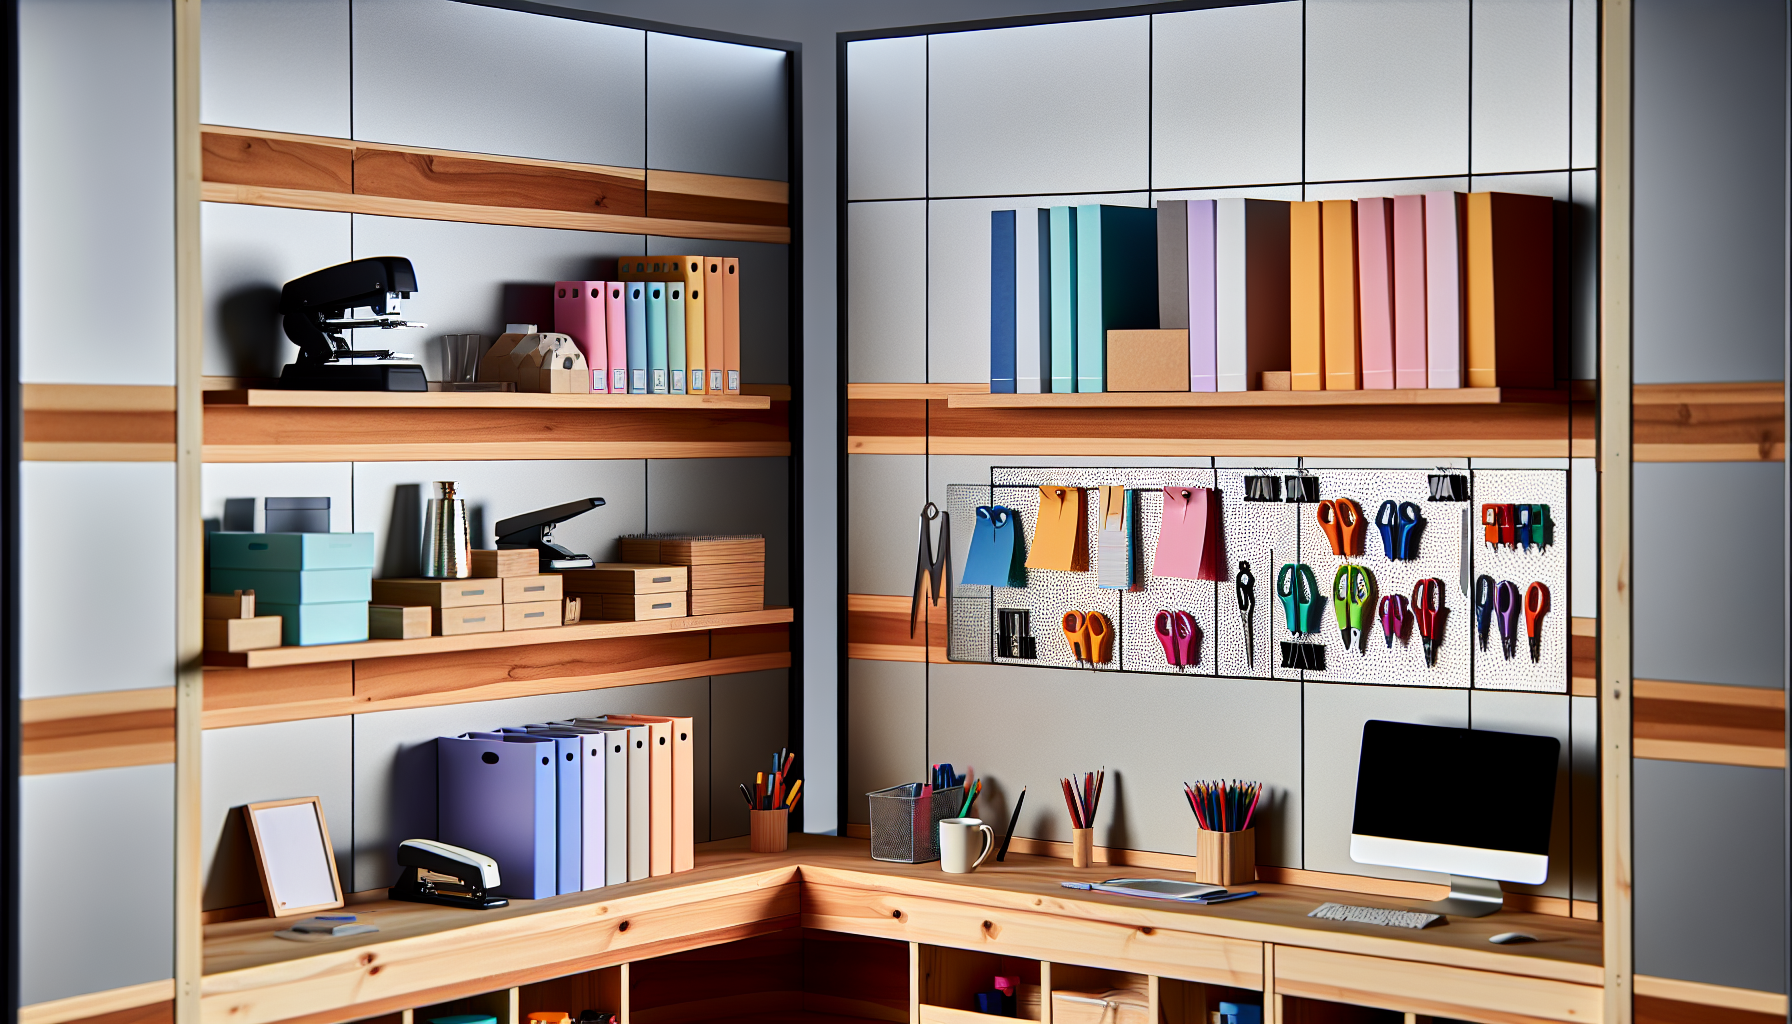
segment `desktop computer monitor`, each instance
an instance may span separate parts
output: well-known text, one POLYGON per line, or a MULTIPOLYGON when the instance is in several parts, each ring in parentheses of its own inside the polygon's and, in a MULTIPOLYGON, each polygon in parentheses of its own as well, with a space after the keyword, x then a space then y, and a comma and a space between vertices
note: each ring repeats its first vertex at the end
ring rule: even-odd
POLYGON ((1448 873, 1452 877, 1450 898, 1432 906, 1434 912, 1479 917, 1499 909, 1503 900, 1499 880, 1540 885, 1546 878, 1560 743, 1552 737, 1369 720, 1363 730, 1351 841, 1351 858, 1360 863, 1448 873))

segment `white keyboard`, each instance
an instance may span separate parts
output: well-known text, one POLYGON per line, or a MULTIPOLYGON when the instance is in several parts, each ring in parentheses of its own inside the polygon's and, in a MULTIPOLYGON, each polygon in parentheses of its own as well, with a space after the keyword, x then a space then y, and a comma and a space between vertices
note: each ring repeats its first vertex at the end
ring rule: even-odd
POLYGON ((1411 911, 1405 911, 1347 905, 1328 902, 1309 913, 1308 917, 1382 926, 1421 929, 1444 919, 1442 915, 1411 911))

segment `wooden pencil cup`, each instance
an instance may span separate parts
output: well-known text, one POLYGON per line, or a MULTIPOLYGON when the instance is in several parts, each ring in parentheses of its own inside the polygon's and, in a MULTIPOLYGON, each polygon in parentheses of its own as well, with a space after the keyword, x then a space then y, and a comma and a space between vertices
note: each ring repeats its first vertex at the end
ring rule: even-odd
POLYGON ((1251 883, 1256 880, 1255 869, 1254 830, 1249 828, 1236 832, 1221 832, 1198 829, 1195 877, 1198 883, 1226 886, 1251 883))
POLYGON ((1073 828, 1071 845, 1072 865, 1077 868, 1085 868, 1091 866, 1093 859, 1094 840, 1092 828, 1073 828))
POLYGON ((788 847, 788 807, 771 810, 750 810, 750 850, 756 853, 784 853, 788 847))

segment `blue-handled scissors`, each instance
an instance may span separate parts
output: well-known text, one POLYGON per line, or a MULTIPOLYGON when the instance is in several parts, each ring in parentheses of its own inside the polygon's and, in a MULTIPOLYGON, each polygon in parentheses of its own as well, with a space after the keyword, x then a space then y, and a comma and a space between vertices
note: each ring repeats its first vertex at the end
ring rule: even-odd
POLYGON ((1297 634, 1319 633, 1319 627, 1313 622, 1319 593, 1315 574, 1308 565, 1289 563, 1280 568, 1277 579, 1277 593, 1284 607, 1287 627, 1290 633, 1297 634))
POLYGON ((1388 498, 1379 507, 1376 520, 1383 542, 1384 554, 1389 560, 1408 560, 1416 557, 1417 534, 1424 521, 1419 506, 1412 502, 1398 502, 1388 498))

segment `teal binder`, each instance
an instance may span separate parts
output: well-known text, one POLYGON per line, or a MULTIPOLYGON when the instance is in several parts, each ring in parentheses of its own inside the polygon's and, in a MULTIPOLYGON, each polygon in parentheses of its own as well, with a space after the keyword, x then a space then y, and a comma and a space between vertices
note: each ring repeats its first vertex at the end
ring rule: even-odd
POLYGON ((374 566, 374 538, 372 533, 280 533, 214 532, 207 535, 208 563, 211 568, 302 570, 355 568, 370 569, 374 566))
POLYGON ((687 363, 684 283, 676 282, 667 285, 666 321, 667 330, 668 369, 670 394, 686 394, 687 363))
POLYGON ((313 604, 262 603, 257 601, 258 615, 278 615, 282 617, 283 644, 287 646, 303 646, 366 641, 369 634, 368 611, 369 601, 359 601, 313 604))
POLYGON ((1054 206, 1050 212, 1051 355, 1049 372, 1051 393, 1069 393, 1075 391, 1078 290, 1075 276, 1078 264, 1076 207, 1054 206))
MULTIPOLYGON (((1090 204, 1076 207, 1075 391, 1082 392, 1106 391, 1106 331, 1158 327, 1156 239, 1156 210, 1090 204)), ((1054 344, 1054 386, 1057 348, 1054 344)))
POLYGON ((649 394, 668 394, 667 304, 666 300, 667 284, 663 282, 646 282, 646 292, 648 360, 649 374, 649 394))
POLYGON ((304 570, 267 570, 220 568, 214 567, 210 574, 209 593, 230 594, 240 590, 254 590, 258 603, 297 604, 303 605, 342 602, 370 602, 372 570, 367 568, 304 570))

